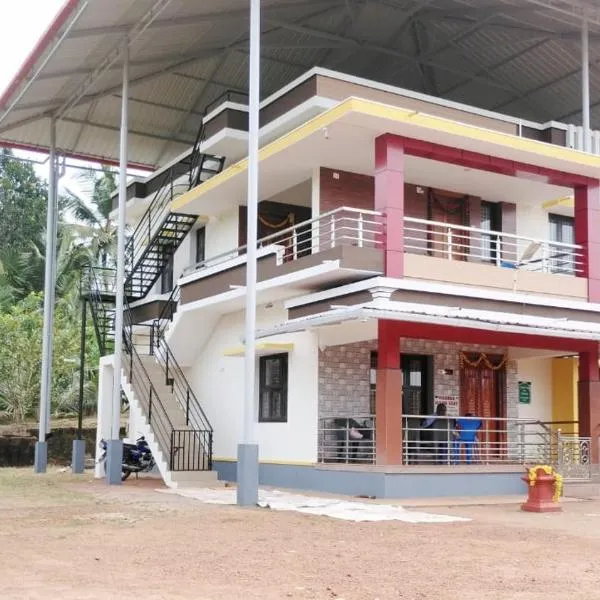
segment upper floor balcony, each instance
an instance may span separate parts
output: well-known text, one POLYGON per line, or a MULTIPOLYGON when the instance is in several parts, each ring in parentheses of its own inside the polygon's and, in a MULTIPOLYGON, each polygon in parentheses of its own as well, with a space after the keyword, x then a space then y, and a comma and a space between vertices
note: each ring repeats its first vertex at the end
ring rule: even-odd
MULTIPOLYGON (((583 276, 583 248, 575 244, 412 217, 404 217, 404 278, 524 293, 549 295, 580 300, 587 299, 587 281, 583 276)), ((258 243, 258 291, 265 301, 289 297, 301 290, 315 290, 324 289, 384 274, 384 238, 391 227, 383 215, 375 211, 342 207, 262 237, 258 243)), ((246 246, 239 246, 186 267, 180 282, 182 305, 196 302, 212 304, 218 297, 225 313, 230 300, 232 309, 243 301, 245 281, 246 246)))

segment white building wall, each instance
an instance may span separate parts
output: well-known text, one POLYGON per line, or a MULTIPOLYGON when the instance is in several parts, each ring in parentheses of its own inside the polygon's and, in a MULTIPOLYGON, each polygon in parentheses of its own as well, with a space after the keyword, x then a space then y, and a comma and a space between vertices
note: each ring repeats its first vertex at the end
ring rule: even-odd
POLYGON ((518 404, 518 414, 519 418, 533 419, 544 421, 552 421, 552 358, 532 358, 530 359, 521 359, 517 361, 517 365, 518 381, 531 382, 531 404, 518 404))
MULTIPOLYGON (((242 311, 223 316, 193 367, 187 370, 187 376, 214 429, 214 459, 235 459, 242 431, 244 380, 244 357, 225 357, 224 352, 229 348, 239 346, 244 326, 244 313, 242 311)), ((255 435, 260 447, 260 461, 310 463, 316 462, 317 448, 318 378, 318 348, 316 335, 309 331, 281 336, 275 336, 267 341, 293 343, 295 348, 289 352, 288 369, 288 419, 286 423, 255 423, 255 435)), ((259 308, 257 312, 257 327, 262 328, 279 322, 286 316, 281 305, 269 309, 259 308)), ((255 414, 258 422, 258 410, 256 405, 255 414)), ((257 359, 257 389, 258 385, 258 363, 257 359)), ((258 402, 258 389, 255 397, 258 402)))
POLYGON ((222 253, 236 249, 239 246, 238 239, 239 209, 237 206, 235 209, 222 213, 219 217, 213 218, 206 224, 206 259, 214 257, 222 253))

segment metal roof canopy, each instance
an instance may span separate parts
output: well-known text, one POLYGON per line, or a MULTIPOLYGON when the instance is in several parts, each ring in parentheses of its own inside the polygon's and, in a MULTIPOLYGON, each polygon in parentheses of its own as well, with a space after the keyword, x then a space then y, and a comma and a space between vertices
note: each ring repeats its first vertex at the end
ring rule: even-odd
MULTIPOLYGON (((595 0, 263 0, 262 49, 262 95, 266 97, 316 65, 539 122, 554 120, 579 123, 581 119, 581 20, 589 22, 591 111, 592 125, 600 129, 600 8, 595 0)), ((193 145, 205 107, 226 90, 248 91, 248 0, 68 0, 0 99, 0 144, 45 151, 49 148, 49 117, 58 117, 57 148, 71 157, 108 162, 117 162, 123 39, 128 36, 130 51, 129 165, 153 170, 193 145)))

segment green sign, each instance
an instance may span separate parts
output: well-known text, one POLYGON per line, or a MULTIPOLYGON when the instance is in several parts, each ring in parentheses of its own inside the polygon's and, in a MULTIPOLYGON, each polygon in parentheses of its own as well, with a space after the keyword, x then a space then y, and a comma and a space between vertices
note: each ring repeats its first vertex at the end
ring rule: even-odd
POLYGON ((521 382, 521 380, 518 384, 519 398, 519 404, 531 404, 531 382, 521 382))

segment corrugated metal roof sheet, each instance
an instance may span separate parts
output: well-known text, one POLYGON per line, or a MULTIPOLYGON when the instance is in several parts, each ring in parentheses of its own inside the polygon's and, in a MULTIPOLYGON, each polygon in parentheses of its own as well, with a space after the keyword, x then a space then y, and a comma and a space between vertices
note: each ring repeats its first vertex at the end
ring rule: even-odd
MULTIPOLYGON (((577 123, 580 117, 580 16, 585 10, 590 20, 591 82, 593 126, 600 128, 600 10, 596 0, 425 0, 417 4, 414 0, 263 0, 262 96, 268 95, 316 65, 540 121, 562 117, 577 123)), ((178 155, 195 136, 205 106, 228 89, 246 90, 248 86, 248 0, 162 0, 166 7, 131 45, 131 130, 130 156, 133 163, 153 165, 178 155)), ((126 35, 159 0, 68 0, 67 8, 33 61, 0 105, 0 141, 40 147, 48 146, 48 118, 71 98, 76 101, 58 127, 58 146, 70 154, 116 159, 120 110, 119 90, 121 74, 118 60, 91 82, 90 77, 126 35)))

